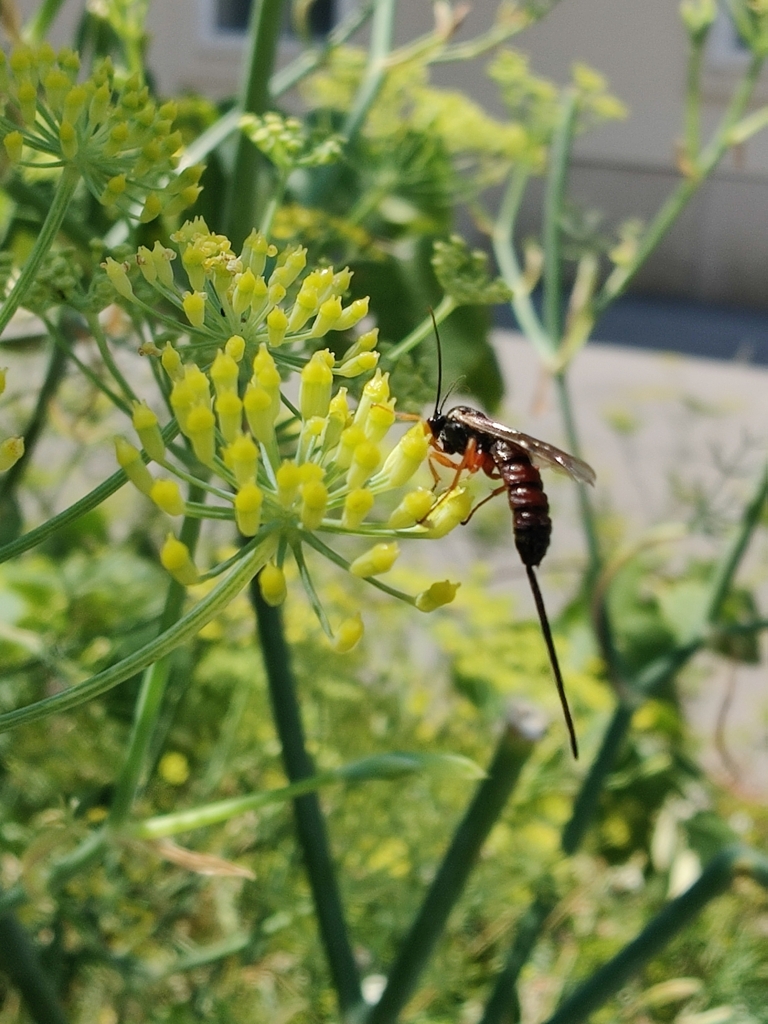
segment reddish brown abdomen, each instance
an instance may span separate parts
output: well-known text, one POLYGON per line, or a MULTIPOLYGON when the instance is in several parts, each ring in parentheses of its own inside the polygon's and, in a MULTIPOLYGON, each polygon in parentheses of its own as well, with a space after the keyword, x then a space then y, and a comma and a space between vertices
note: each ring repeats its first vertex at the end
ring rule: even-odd
POLYGON ((516 547, 524 565, 534 567, 540 564, 549 546, 552 528, 547 497, 543 489, 540 473, 523 449, 508 442, 495 441, 491 451, 495 464, 507 488, 509 505, 513 514, 513 527, 516 547))

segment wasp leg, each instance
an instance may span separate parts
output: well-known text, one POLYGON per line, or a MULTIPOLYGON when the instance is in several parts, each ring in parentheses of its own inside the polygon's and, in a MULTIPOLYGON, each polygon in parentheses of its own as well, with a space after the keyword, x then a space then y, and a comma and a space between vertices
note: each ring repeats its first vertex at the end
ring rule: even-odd
POLYGON ((503 485, 495 489, 475 506, 470 512, 466 519, 462 521, 462 525, 466 525, 480 508, 495 497, 507 490, 507 485, 503 483, 503 485))

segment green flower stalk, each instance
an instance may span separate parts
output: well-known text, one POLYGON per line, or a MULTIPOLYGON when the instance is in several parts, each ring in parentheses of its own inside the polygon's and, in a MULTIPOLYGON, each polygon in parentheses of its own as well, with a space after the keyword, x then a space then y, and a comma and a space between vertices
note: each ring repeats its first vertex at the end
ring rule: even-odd
MULTIPOLYGON (((260 233, 252 232, 237 255, 226 237, 211 233, 201 219, 186 224, 173 236, 189 288, 166 272, 177 253, 158 245, 123 263, 108 260, 104 268, 118 295, 138 312, 151 312, 147 291, 159 293, 186 322, 186 341, 153 350, 165 376, 168 403, 190 451, 181 463, 167 446, 158 414, 144 401, 134 401, 132 423, 144 452, 124 438, 116 440, 117 459, 136 487, 168 515, 230 520, 253 545, 268 539, 275 558, 261 570, 260 589, 266 604, 277 607, 286 597, 285 560, 291 556, 321 625, 338 651, 351 650, 363 634, 362 618, 355 616, 333 629, 317 597, 304 552, 308 547, 354 575, 428 613, 453 599, 458 585, 443 581, 412 597, 380 581, 394 567, 403 538, 439 538, 461 523, 471 508, 471 494, 463 485, 439 494, 419 487, 400 497, 394 514, 388 493, 407 487, 428 458, 429 434, 422 422, 410 427, 393 445, 388 439, 396 420, 396 398, 390 394, 389 375, 378 369, 377 331, 368 329, 344 345, 316 349, 330 333, 352 333, 368 312, 367 298, 344 304, 352 272, 326 267, 307 269, 305 249, 293 247, 280 252, 260 233), (325 535, 365 539, 364 550, 350 560, 328 545, 325 535), (185 502, 179 482, 195 482, 210 499, 206 504, 185 502), (355 407, 341 382, 368 374, 355 407), (298 394, 295 406, 286 394, 298 394)), ((189 586, 224 569, 201 573, 182 543, 171 532, 162 550, 161 563, 177 581, 189 586)))

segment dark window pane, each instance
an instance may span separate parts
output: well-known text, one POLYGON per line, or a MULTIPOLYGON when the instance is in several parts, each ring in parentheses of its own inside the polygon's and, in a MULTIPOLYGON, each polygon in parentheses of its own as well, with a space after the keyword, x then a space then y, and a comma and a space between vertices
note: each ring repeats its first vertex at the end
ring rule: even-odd
MULTIPOLYGON (((248 26, 252 0, 216 0, 216 27, 222 31, 245 32, 248 26)), ((335 0, 317 0, 312 5, 309 12, 309 25, 312 36, 326 36, 335 23, 335 0)), ((284 34, 295 35, 292 23, 290 2, 285 4, 285 21, 284 34)))

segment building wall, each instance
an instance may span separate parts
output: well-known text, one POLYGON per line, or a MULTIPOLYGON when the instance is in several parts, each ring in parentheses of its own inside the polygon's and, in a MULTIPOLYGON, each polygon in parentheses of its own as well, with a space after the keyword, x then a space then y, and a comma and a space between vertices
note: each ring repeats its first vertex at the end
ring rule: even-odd
MULTIPOLYGON (((548 17, 513 42, 531 54, 533 69, 560 82, 567 81, 574 60, 589 63, 608 77, 613 91, 630 107, 630 117, 624 122, 607 124, 578 140, 570 191, 580 202, 604 210, 610 222, 636 215, 648 220, 679 179, 675 169, 675 142, 681 134, 685 82, 686 42, 674 0, 562 0, 548 17)), ((714 179, 703 188, 635 284, 637 290, 768 307, 768 288, 762 268, 768 265, 768 129, 727 157, 714 179)), ((240 40, 216 38, 210 24, 210 0, 153 0, 148 21, 152 37, 149 60, 162 94, 198 90, 217 99, 233 94, 238 86, 242 48, 240 40)), ((704 122, 711 127, 722 114, 743 63, 723 41, 728 29, 719 26, 704 75, 704 122)), ((482 61, 469 66, 443 65, 434 76, 439 84, 462 88, 500 114, 493 87, 482 73, 482 61)), ((401 3, 396 37, 401 41, 429 28, 432 5, 426 0, 411 0, 401 3)), ((460 36, 471 36, 491 23, 496 0, 476 0, 460 36)), ((67 41, 84 5, 83 0, 66 0, 53 34, 67 41)), ((522 231, 536 230, 539 197, 533 192, 521 216, 522 231)), ((759 86, 758 99, 768 103, 768 82, 759 86)), ((32 0, 21 0, 22 10, 34 7, 32 0)), ((286 46, 281 59, 292 57, 291 45, 286 46)))

